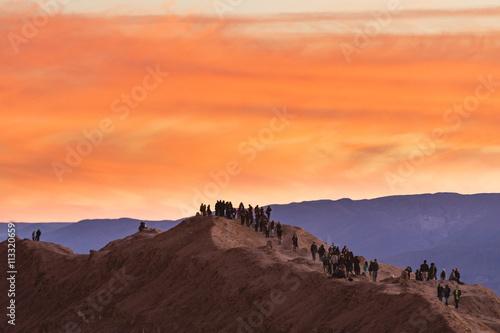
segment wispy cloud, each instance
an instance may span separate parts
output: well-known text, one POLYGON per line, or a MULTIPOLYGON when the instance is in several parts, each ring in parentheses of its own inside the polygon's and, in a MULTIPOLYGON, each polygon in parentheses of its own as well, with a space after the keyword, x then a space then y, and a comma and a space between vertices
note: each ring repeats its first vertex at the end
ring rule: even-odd
MULTIPOLYGON (((371 18, 365 14, 315 14, 258 18, 225 18, 159 16, 121 17, 115 16, 54 15, 42 30, 16 53, 6 38, 0 45, 0 107, 3 113, 0 128, 1 220, 73 220, 92 216, 113 217, 120 215, 154 218, 177 217, 182 213, 174 207, 192 199, 191 189, 207 181, 209 172, 219 170, 237 153, 238 145, 267 124, 273 107, 287 105, 297 118, 267 146, 221 194, 229 199, 257 202, 279 202, 326 197, 370 197, 389 194, 382 177, 399 156, 412 147, 413 133, 427 133, 437 126, 449 126, 442 114, 454 103, 459 103, 476 87, 478 76, 491 74, 500 82, 499 38, 498 29, 470 24, 471 20, 479 24, 500 11, 495 9, 469 12, 415 12, 398 14, 389 30, 379 35, 347 65, 338 43, 351 41, 356 32, 339 27, 353 27, 371 18), (67 146, 73 147, 86 138, 82 131, 96 128, 104 117, 112 119, 116 127, 91 154, 59 183, 51 166, 52 161, 65 162, 67 146), (158 64, 171 75, 122 121, 112 107, 113 101, 127 93, 143 79, 145 66, 158 64), (412 22, 446 17, 459 25, 420 34, 412 22)), ((438 154, 431 156, 407 185, 414 191, 474 190, 474 180, 465 177, 469 172, 465 165, 473 166, 478 174, 492 172, 486 158, 495 157, 500 134, 493 124, 497 123, 500 91, 486 101, 457 132, 452 132, 438 154)), ((19 30, 28 9, 0 15, 0 36, 19 30)), ((500 184, 491 181, 491 191, 500 184)))

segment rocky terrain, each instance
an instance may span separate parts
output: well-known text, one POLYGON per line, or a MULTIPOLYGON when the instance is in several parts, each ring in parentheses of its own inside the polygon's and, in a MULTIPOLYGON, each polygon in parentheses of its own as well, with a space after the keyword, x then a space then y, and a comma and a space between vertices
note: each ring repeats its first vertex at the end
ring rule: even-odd
MULTIPOLYGON (((73 253, 71 249, 53 243, 16 239, 17 258, 16 327, 1 325, 1 332, 61 333, 66 332, 129 332, 133 333, 208 332, 445 332, 500 332, 500 298, 492 291, 479 285, 462 285, 463 293, 459 309, 440 303, 436 296, 437 282, 399 281, 401 268, 382 264, 377 283, 365 277, 356 277, 352 280, 330 278, 323 273, 322 264, 312 260, 308 249, 313 241, 322 244, 320 240, 299 227, 284 225, 284 244, 278 245, 277 238, 268 238, 236 221, 212 216, 189 218, 166 232, 149 229, 112 242, 100 250, 86 255, 73 253), (291 236, 295 232, 299 237, 299 251, 292 252, 291 236)), ((6 257, 7 242, 0 243, 0 252, 6 257)), ((6 278, 0 284, 2 292, 8 289, 6 278)), ((354 253, 370 259, 375 259, 368 253, 354 253)), ((2 308, 6 308, 6 298, 2 297, 2 308)), ((3 272, 7 270, 6 264, 2 263, 3 272)))

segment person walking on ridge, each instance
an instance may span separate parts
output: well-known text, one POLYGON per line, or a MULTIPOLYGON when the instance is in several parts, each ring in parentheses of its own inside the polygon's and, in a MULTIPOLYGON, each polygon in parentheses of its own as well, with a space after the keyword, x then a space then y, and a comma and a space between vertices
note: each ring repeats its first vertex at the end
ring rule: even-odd
POLYGON ((445 287, 443 291, 445 300, 445 305, 448 306, 448 299, 450 295, 451 290, 450 289, 448 285, 445 285, 445 287))
POLYGON ((422 281, 428 281, 428 277, 429 267, 425 259, 424 262, 420 267, 420 271, 422 275, 422 281))
POLYGON ((373 278, 373 282, 376 282, 378 274, 379 266, 378 261, 377 263, 377 259, 374 259, 374 262, 371 264, 373 265, 372 270, 373 278))
POLYGON ((440 285, 442 284, 438 284, 437 291, 437 295, 440 302, 442 303, 443 296, 444 290, 444 288, 440 285))
POLYGON ((458 284, 457 286, 454 292, 453 291, 455 303, 455 307, 458 309, 459 300, 461 295, 462 294, 460 288, 459 290, 458 284))
POLYGON ((293 248, 293 252, 296 252, 296 250, 298 247, 298 238, 296 234, 295 233, 292 237, 293 248))
POLYGON ((314 241, 311 246, 311 250, 313 261, 317 260, 316 259, 316 254, 318 251, 317 245, 316 245, 314 241))

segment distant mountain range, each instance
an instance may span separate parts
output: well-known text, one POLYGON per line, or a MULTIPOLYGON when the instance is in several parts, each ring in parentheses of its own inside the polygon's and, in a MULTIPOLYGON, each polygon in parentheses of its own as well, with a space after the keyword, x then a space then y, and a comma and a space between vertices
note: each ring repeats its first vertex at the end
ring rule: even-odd
POLYGON ((459 268, 463 280, 469 283, 480 283, 500 294, 500 242, 500 194, 486 194, 464 195, 453 193, 428 194, 384 197, 370 200, 357 200, 343 199, 335 201, 325 200, 296 203, 284 205, 272 205, 271 219, 301 227, 330 244, 345 245, 355 253, 360 254, 370 259, 378 258, 386 263, 403 267, 410 265, 415 271, 424 260, 436 263, 439 271, 445 267, 448 276, 452 268, 459 268))
MULTIPOLYGON (((312 201, 282 205, 272 205, 271 219, 285 223, 301 227, 329 244, 333 242, 341 247, 345 245, 355 253, 370 259, 376 258, 386 263, 402 267, 411 266, 415 271, 423 261, 435 262, 439 271, 445 267, 448 276, 452 268, 459 268, 463 280, 471 284, 479 283, 490 288, 500 295, 500 194, 486 194, 464 195, 453 193, 439 193, 416 195, 393 196, 367 200, 352 200, 348 199, 312 201)), ((17 223, 17 236, 31 239, 31 232, 40 228, 42 232, 41 240, 57 243, 70 248, 76 253, 88 254, 90 250, 98 250, 111 241, 129 236, 137 231, 140 220, 127 218, 113 219, 84 220, 77 223, 17 223)), ((177 225, 182 220, 166 221, 146 221, 147 226, 165 231, 177 225)), ((0 239, 6 239, 7 227, 0 225, 0 239)), ((311 244, 300 244, 307 248, 311 244)))
MULTIPOLYGON (((40 229, 42 233, 40 240, 59 244, 72 249, 74 253, 88 254, 90 250, 99 250, 107 244, 112 241, 126 237, 138 231, 141 220, 126 218, 118 219, 100 219, 84 220, 74 223, 16 223, 16 235, 22 239, 26 238, 31 239, 33 231, 40 229)), ((177 225, 182 220, 173 221, 169 220, 155 221, 144 221, 148 227, 165 231, 177 225)), ((0 223, 0 239, 7 239, 7 223, 0 223)))

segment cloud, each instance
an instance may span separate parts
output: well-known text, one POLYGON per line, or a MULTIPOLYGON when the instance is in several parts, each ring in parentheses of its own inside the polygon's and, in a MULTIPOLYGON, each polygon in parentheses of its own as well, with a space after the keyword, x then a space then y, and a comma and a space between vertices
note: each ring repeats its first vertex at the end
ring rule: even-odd
MULTIPOLYGON (((466 17, 480 20, 499 10, 467 12, 403 12, 394 17, 394 26, 374 36, 347 61, 340 45, 344 43, 355 45, 356 31, 303 29, 303 22, 320 23, 334 21, 337 27, 373 19, 366 14, 282 16, 261 18, 219 18, 166 16, 113 16, 55 15, 15 52, 6 38, 0 46, 0 107, 2 111, 0 138, 2 189, 9 196, 1 203, 5 218, 29 220, 71 220, 83 218, 88 207, 98 207, 93 213, 108 217, 122 210, 124 215, 139 217, 150 209, 152 216, 161 217, 161 206, 174 218, 184 214, 171 208, 193 202, 194 188, 202 191, 206 184, 214 181, 209 174, 224 171, 229 161, 238 161, 242 171, 216 194, 240 201, 283 202, 313 198, 355 195, 362 197, 391 194, 384 182, 384 173, 397 167, 398 159, 414 149, 413 143, 393 139, 408 137, 408 132, 428 135, 437 127, 448 128, 451 124, 442 117, 446 110, 475 92, 479 76, 491 74, 500 81, 498 32, 493 30, 487 35, 474 34, 466 20, 460 23, 459 34, 421 34, 405 27, 405 22, 436 17, 466 17), (273 109, 284 107, 295 116, 265 144, 254 145, 255 158, 249 161, 250 153, 242 154, 239 147, 257 137, 275 116, 273 109), (105 133, 76 167, 70 166, 61 183, 53 170, 53 162, 67 165, 69 151, 75 151, 99 129, 103 120, 108 120, 114 129, 105 133), (151 68, 169 73, 140 101, 126 102, 143 84, 151 68)), ((494 121, 500 101, 500 92, 495 92, 438 148, 445 152, 463 147, 478 152, 498 142, 494 121)), ((416 183, 428 175, 437 186, 441 183, 431 176, 447 164, 446 154, 434 154, 408 183, 425 192, 429 182, 416 183)), ((2 13, 0 35, 22 34, 24 16, 30 18, 30 11, 2 13)), ((463 174, 441 175, 444 185, 460 192, 463 174)), ((488 169, 478 162, 473 165, 479 173, 488 169)))

